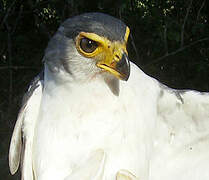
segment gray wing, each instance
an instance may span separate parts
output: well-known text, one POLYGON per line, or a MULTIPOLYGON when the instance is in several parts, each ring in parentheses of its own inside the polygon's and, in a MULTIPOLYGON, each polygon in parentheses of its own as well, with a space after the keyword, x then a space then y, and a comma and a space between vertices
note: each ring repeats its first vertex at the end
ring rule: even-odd
POLYGON ((38 75, 31 84, 28 90, 23 99, 23 103, 22 108, 21 108, 15 125, 10 144, 9 155, 9 163, 10 171, 12 175, 15 174, 19 167, 20 161, 22 164, 21 168, 22 180, 33 180, 32 156, 32 148, 34 129, 35 123, 38 117, 40 104, 41 102, 43 87, 43 82, 42 75, 38 75))
POLYGON ((157 111, 158 118, 156 131, 155 142, 155 153, 154 157, 155 161, 155 169, 161 179, 190 179, 192 180, 197 178, 194 177, 199 177, 199 179, 209 179, 209 173, 207 169, 209 166, 209 99, 209 93, 203 93, 195 91, 180 91, 167 88, 168 87, 160 86, 160 94, 158 98, 157 111))

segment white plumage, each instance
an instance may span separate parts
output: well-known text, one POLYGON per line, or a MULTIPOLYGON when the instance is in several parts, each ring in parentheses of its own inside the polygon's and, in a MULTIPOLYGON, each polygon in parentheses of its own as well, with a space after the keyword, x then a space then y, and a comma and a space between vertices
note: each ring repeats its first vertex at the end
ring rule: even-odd
MULTIPOLYGON (((83 74, 77 70, 77 74, 81 80, 75 79, 61 67, 57 70, 49 63, 45 63, 44 78, 36 79, 31 87, 27 101, 21 110, 15 127, 10 146, 9 162, 12 175, 17 171, 21 155, 22 163, 22 180, 29 180, 116 180, 132 180, 136 179, 143 180, 209 180, 209 174, 209 94, 201 93, 194 91, 179 91, 168 88, 144 73, 134 64, 130 62, 130 76, 127 82, 120 81, 109 73, 105 72, 99 73, 95 70, 83 74), (113 93, 115 88, 118 92, 118 96, 113 93)), ((77 68, 85 60, 74 48, 72 59, 68 61, 72 66, 73 58, 77 68)), ((51 51, 47 50, 44 58, 48 58, 51 51)), ((72 41, 68 40, 67 44, 72 46, 72 41)), ((53 51, 53 56, 57 56, 57 52, 53 51)), ((60 39, 59 34, 54 37, 60 39)))

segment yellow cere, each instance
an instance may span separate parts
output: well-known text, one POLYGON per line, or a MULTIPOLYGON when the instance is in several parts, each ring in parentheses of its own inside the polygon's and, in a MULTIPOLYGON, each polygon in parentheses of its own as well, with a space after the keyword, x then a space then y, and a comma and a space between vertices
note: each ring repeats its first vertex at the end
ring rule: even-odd
POLYGON ((126 28, 126 32, 124 38, 125 42, 127 43, 130 32, 130 30, 128 26, 126 28))

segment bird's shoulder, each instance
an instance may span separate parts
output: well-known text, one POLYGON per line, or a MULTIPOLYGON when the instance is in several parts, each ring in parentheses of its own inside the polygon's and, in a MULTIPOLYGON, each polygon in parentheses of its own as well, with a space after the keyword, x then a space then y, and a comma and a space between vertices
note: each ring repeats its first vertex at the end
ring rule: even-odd
POLYGON ((156 99, 159 93, 160 89, 158 84, 160 83, 155 79, 151 77, 148 75, 135 64, 132 62, 130 62, 130 66, 131 70, 130 76, 127 82, 121 82, 122 86, 125 87, 126 91, 131 92, 129 93, 133 92, 135 94, 136 98, 143 98, 144 100, 148 100, 145 98, 150 97, 152 97, 156 99))

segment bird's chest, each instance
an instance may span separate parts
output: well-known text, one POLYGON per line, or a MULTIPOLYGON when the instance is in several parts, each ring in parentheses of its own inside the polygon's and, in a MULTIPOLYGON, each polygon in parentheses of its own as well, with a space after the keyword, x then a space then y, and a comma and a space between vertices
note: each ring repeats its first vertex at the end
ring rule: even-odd
POLYGON ((120 100, 116 97, 105 95, 102 98, 100 93, 93 96, 89 92, 89 96, 80 95, 80 96, 62 97, 57 94, 53 98, 48 95, 45 95, 42 105, 40 116, 36 126, 34 145, 34 151, 36 164, 39 164, 39 171, 44 168, 53 169, 61 168, 63 174, 70 173, 71 169, 75 168, 79 163, 88 158, 88 155, 97 150, 100 149, 104 150, 112 160, 112 163, 121 164, 121 157, 136 158, 133 153, 137 154, 136 150, 138 145, 134 138, 137 138, 137 126, 136 124, 137 114, 133 115, 128 113, 128 105, 120 100))
POLYGON ((102 143, 107 137, 116 134, 121 135, 126 133, 127 119, 127 112, 123 106, 116 102, 106 103, 104 99, 102 100, 101 99, 94 102, 82 100, 77 104, 73 104, 69 103, 68 105, 56 102, 56 105, 52 103, 48 107, 46 112, 42 112, 40 119, 37 125, 37 127, 42 135, 42 139, 44 134, 48 138, 49 138, 56 143, 60 143, 66 146, 73 147, 81 146, 81 148, 86 148, 89 146, 95 146, 102 143))
POLYGON ((127 116, 126 105, 122 103, 116 98, 109 97, 107 96, 103 97, 99 95, 90 93, 87 95, 81 95, 73 94, 69 97, 63 96, 65 97, 56 96, 50 99, 50 97, 46 94, 47 103, 43 103, 43 107, 40 114, 40 120, 37 125, 41 128, 43 127, 51 133, 55 135, 56 138, 60 138, 64 139, 69 140, 68 138, 77 142, 78 143, 82 141, 90 140, 97 140, 97 138, 102 137, 117 131, 122 125, 126 123, 126 119, 123 115, 127 116))

